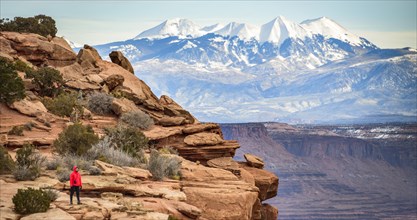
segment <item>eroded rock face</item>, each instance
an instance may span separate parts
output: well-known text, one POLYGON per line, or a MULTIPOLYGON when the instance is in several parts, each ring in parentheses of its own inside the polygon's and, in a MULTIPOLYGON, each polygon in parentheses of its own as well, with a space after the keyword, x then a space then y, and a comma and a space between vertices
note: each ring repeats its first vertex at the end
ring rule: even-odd
POLYGON ((115 74, 106 78, 104 81, 109 89, 111 91, 118 86, 119 86, 123 85, 124 79, 123 75, 115 74))
POLYGON ((131 64, 127 58, 119 51, 112 51, 109 55, 110 58, 112 62, 122 67, 130 72, 134 74, 134 70, 131 64))
POLYGON ((255 185, 260 189, 259 198, 262 201, 274 197, 277 195, 278 187, 278 182, 279 184, 278 178, 276 175, 268 171, 251 167, 241 163, 241 167, 248 171, 253 176, 255 180, 255 185))
POLYGON ((278 210, 277 208, 272 206, 268 204, 263 204, 261 208, 261 219, 264 220, 274 220, 278 219, 278 210))
POLYGON ((187 196, 187 201, 202 210, 202 214, 201 217, 208 219, 251 219, 252 215, 252 208, 255 202, 257 201, 258 189, 245 182, 240 180, 230 172, 225 170, 214 168, 210 168, 183 160, 183 166, 182 170, 183 179, 181 182, 183 191, 187 196))
POLYGON ((4 32, 0 32, 0 44, 2 49, 2 53, 6 54, 10 57, 16 58, 19 56, 32 63, 37 66, 46 65, 57 67, 69 65, 74 63, 76 59, 75 53, 71 50, 69 50, 67 45, 63 45, 64 43, 57 39, 58 43, 53 42, 54 37, 51 42, 46 38, 36 34, 28 33, 4 32))

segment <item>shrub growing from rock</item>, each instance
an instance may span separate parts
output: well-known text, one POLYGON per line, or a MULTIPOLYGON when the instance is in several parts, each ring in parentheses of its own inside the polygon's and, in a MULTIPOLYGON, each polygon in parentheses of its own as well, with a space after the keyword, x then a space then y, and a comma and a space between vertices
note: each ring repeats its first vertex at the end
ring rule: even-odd
POLYGON ((95 93, 91 95, 90 95, 88 99, 87 106, 88 109, 94 113, 101 115, 111 114, 112 113, 111 106, 113 101, 113 97, 107 94, 103 93, 95 93))
POLYGON ((14 205, 14 209, 17 213, 22 214, 29 214, 41 212, 45 212, 48 210, 50 203, 50 198, 43 190, 39 189, 27 188, 29 189, 18 189, 18 192, 14 195, 12 200, 14 205))
POLYGON ((148 148, 148 140, 144 134, 136 128, 131 127, 119 126, 115 127, 117 128, 107 128, 106 132, 112 147, 119 149, 136 158, 141 162, 145 162, 144 149, 148 148))
POLYGON ((58 95, 62 92, 62 87, 64 84, 64 80, 61 74, 58 70, 48 67, 42 67, 35 71, 32 71, 26 74, 27 78, 31 78, 38 91, 39 95, 44 96, 52 97, 56 97, 58 95))
POLYGON ((25 96, 25 90, 23 81, 18 75, 12 62, 8 61, 6 58, 0 57, 0 93, 0 102, 2 103, 11 104, 15 101, 22 100, 25 96))
POLYGON ((15 178, 20 181, 25 180, 34 180, 38 177, 40 176, 42 163, 43 164, 47 158, 38 153, 34 152, 34 146, 29 144, 26 144, 20 149, 16 152, 16 168, 13 173, 15 178))
POLYGON ((124 113, 120 118, 121 121, 130 126, 131 126, 142 129, 147 129, 154 124, 154 122, 152 118, 147 114, 140 110, 136 111, 135 111, 124 113))
POLYGON ((76 123, 69 126, 63 130, 53 144, 54 151, 62 155, 74 154, 78 155, 82 155, 86 153, 90 149, 92 145, 97 143, 99 140, 98 136, 94 132, 91 126, 85 126, 80 123, 76 123))
POLYGON ((13 160, 9 154, 8 153, 6 148, 2 145, 0 145, 0 174, 5 174, 10 173, 14 170, 15 166, 15 164, 13 160))
POLYGON ((89 159, 94 160, 100 160, 104 162, 119 166, 128 166, 133 167, 138 166, 140 162, 138 158, 134 157, 127 153, 119 149, 114 148, 113 145, 108 136, 106 136, 96 144, 92 146, 92 147, 87 153, 89 159))
POLYGON ((72 171, 64 167, 64 168, 59 167, 56 172, 56 175, 58 179, 60 182, 64 182, 64 183, 70 180, 70 175, 72 171))
POLYGON ((78 103, 77 94, 75 93, 61 93, 61 94, 54 98, 46 97, 42 99, 42 102, 47 109, 52 113, 59 116, 63 117, 65 116, 70 117, 73 112, 76 111, 81 112, 80 114, 82 114, 82 110, 83 110, 82 105, 78 103))
POLYGON ((24 131, 24 127, 22 126, 13 126, 11 130, 9 132, 8 130, 8 135, 24 136, 23 131, 24 131))
POLYGON ((179 175, 179 171, 181 167, 181 162, 177 157, 173 157, 168 155, 159 153, 157 150, 152 149, 148 165, 148 169, 152 174, 153 178, 156 180, 161 180, 165 177, 171 177, 177 176, 179 175))

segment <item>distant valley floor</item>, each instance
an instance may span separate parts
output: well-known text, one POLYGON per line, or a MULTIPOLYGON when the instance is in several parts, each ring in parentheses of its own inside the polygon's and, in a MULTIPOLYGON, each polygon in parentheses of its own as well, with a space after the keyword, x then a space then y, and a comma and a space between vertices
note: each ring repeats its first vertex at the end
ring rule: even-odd
POLYGON ((222 129, 226 139, 238 139, 241 146, 234 158, 238 160, 244 160, 243 153, 250 153, 261 156, 266 161, 266 168, 276 173, 280 177, 278 196, 268 202, 278 207, 280 219, 417 219, 417 124, 379 124, 343 126, 314 126, 310 125, 296 126, 279 123, 248 123, 246 124, 223 124, 222 129))

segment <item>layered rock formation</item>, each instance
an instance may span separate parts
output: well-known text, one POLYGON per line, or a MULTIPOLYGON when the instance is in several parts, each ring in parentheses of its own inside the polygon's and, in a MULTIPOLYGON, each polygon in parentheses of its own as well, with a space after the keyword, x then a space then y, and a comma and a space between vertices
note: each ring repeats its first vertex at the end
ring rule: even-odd
MULTIPOLYGON (((94 164, 102 170, 102 176, 91 176, 85 173, 83 192, 88 197, 84 199, 85 204, 75 209, 67 204, 67 195, 62 194, 47 213, 24 217, 28 219, 45 218, 56 215, 64 218, 89 219, 121 219, 132 217, 139 219, 167 219, 169 215, 182 219, 277 219, 277 209, 261 202, 277 194, 278 178, 273 174, 260 168, 259 164, 254 168, 252 163, 237 163, 231 159, 239 147, 239 142, 231 140, 224 140, 222 132, 218 124, 210 123, 202 123, 168 96, 157 98, 146 84, 126 69, 126 65, 119 65, 102 60, 95 49, 86 44, 76 55, 63 39, 57 37, 49 39, 33 34, 22 34, 10 32, 0 32, 0 43, 2 50, 0 55, 11 60, 21 60, 37 68, 41 66, 49 66, 58 69, 64 78, 66 89, 76 91, 83 96, 95 93, 113 94, 114 98, 111 107, 112 115, 101 116, 85 111, 88 116, 81 116, 82 123, 92 125, 96 134, 104 134, 104 128, 116 125, 119 116, 126 112, 141 111, 147 114, 154 120, 155 124, 143 132, 154 147, 159 148, 168 146, 176 149, 181 157, 182 165, 182 177, 181 181, 169 180, 161 182, 151 181, 151 173, 138 168, 118 167, 98 161, 94 164), (220 158, 226 158, 228 166, 224 162, 220 158), (134 204, 142 204, 136 209, 134 204)), ((12 156, 16 153, 12 149, 21 147, 24 143, 31 143, 39 147, 41 152, 50 157, 50 146, 60 133, 67 125, 70 119, 53 115, 46 110, 35 91, 31 91, 31 87, 27 86, 27 98, 7 106, 0 103, 1 119, 0 131, 2 144, 8 147, 12 156), (35 126, 32 130, 24 131, 24 136, 6 135, 13 126, 21 126, 30 122, 35 126)), ((1 190, 1 201, 2 213, 9 213, 7 218, 16 219, 21 217, 12 213, 11 198, 19 187, 23 188, 24 184, 13 180, 10 175, 0 176, 1 185, 8 191, 1 190)), ((36 187, 43 186, 52 186, 65 193, 69 185, 60 183, 47 171, 41 178, 29 184, 36 187)), ((18 73, 23 77, 25 73, 18 73)))

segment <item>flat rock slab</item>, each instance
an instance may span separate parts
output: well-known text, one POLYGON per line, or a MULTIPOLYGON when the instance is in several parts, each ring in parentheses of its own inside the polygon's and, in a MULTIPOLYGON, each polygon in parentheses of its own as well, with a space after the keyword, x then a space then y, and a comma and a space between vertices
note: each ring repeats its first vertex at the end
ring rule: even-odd
POLYGON ((224 141, 222 137, 220 135, 213 133, 201 132, 203 133, 198 133, 189 135, 184 138, 184 143, 191 146, 199 146, 210 145, 208 146, 216 145, 224 143, 224 141))
POLYGON ((244 154, 245 160, 246 158, 247 163, 249 166, 261 169, 263 169, 264 165, 264 163, 263 159, 257 156, 250 154, 244 154))

